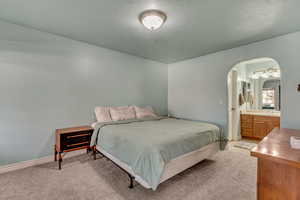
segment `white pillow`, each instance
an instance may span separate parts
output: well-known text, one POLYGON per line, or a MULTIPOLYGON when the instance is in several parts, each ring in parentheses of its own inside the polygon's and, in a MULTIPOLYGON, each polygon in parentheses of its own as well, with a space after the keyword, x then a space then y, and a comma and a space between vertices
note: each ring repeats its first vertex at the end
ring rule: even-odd
POLYGON ((122 106, 120 107, 110 107, 110 112, 111 118, 113 121, 117 121, 122 120, 132 119, 136 118, 134 108, 131 106, 122 106))
POLYGON ((98 123, 99 122, 95 122, 91 124, 91 127, 94 129, 98 123))
POLYGON ((96 107, 95 109, 95 113, 97 121, 98 122, 108 122, 112 121, 109 110, 111 108, 107 107, 96 107))
POLYGON ((151 106, 148 106, 144 108, 139 107, 135 106, 134 105, 135 113, 137 118, 152 117, 157 117, 157 116, 154 112, 151 106))

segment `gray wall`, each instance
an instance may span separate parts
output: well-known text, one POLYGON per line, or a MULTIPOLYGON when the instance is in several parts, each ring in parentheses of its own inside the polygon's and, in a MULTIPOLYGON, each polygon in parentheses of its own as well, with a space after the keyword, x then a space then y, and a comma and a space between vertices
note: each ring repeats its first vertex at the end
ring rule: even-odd
POLYGON ((52 154, 55 128, 83 125, 93 121, 93 108, 98 105, 152 105, 159 114, 167 114, 167 65, 121 53, 41 32, 6 23, 0 22, 0 131, 0 165, 37 158, 52 154))
POLYGON ((236 48, 223 51, 169 65, 168 78, 168 104, 170 114, 180 117, 213 122, 220 124, 227 130, 227 75, 231 68, 239 62, 254 58, 265 57, 269 57, 274 59, 279 62, 282 74, 282 98, 281 123, 283 127, 296 128, 300 129, 300 94, 297 90, 297 86, 300 82, 300 32, 295 33, 236 48))

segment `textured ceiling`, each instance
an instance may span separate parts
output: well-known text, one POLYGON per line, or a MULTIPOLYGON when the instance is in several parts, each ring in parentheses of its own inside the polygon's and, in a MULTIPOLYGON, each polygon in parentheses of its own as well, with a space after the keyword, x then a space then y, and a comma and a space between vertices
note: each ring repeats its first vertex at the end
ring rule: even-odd
POLYGON ((280 35, 300 30, 300 0, 294 0, 25 0, 0 0, 0 19, 17 24, 64 36, 81 41, 166 63, 170 63, 222 50, 231 48, 280 35), (139 22, 137 17, 144 9, 161 9, 168 14, 168 19, 164 27, 155 32, 148 32, 139 22))

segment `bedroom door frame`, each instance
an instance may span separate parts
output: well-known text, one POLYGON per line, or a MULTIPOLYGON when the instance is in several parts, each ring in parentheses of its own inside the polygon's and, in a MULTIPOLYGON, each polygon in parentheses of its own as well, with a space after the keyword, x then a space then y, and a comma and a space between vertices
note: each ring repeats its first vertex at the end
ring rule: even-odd
MULTIPOLYGON (((227 117, 228 115, 227 129, 228 127, 228 140, 231 141, 237 140, 241 139, 240 130, 240 111, 238 99, 238 76, 236 79, 235 84, 237 84, 233 86, 230 81, 232 71, 234 71, 236 66, 237 66, 243 63, 257 60, 264 59, 272 60, 279 67, 280 71, 280 81, 281 79, 280 88, 280 97, 279 101, 282 103, 282 91, 283 85, 283 80, 282 82, 283 76, 282 69, 280 63, 276 60, 270 57, 262 57, 264 56, 260 57, 249 59, 242 61, 239 62, 232 66, 232 67, 228 73, 227 78, 227 85, 228 103, 227 108, 228 112, 227 117), (236 100, 235 105, 234 107, 232 104, 232 97, 233 99, 232 92, 232 87, 235 87, 235 91, 237 92, 234 99, 236 100)), ((282 111, 282 104, 280 105, 280 111, 282 111)))
POLYGON ((238 94, 238 87, 237 83, 238 75, 237 71, 235 69, 231 69, 229 73, 228 74, 227 80, 228 90, 228 137, 229 141, 234 140, 238 140, 239 138, 239 125, 238 120, 239 122, 239 117, 238 94))

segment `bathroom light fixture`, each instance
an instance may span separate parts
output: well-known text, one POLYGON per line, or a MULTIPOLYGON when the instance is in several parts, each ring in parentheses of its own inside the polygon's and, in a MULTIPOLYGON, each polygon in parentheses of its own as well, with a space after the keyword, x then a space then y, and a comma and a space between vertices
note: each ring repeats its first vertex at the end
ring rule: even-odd
POLYGON ((148 30, 153 31, 159 29, 165 22, 167 18, 166 14, 163 12, 159 10, 155 10, 154 9, 150 10, 147 10, 143 12, 139 15, 139 19, 142 25, 143 24, 148 30))
POLYGON ((259 79, 260 77, 263 78, 280 78, 280 69, 274 68, 269 68, 267 69, 255 71, 249 76, 253 79, 259 79))

